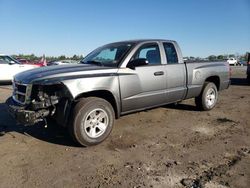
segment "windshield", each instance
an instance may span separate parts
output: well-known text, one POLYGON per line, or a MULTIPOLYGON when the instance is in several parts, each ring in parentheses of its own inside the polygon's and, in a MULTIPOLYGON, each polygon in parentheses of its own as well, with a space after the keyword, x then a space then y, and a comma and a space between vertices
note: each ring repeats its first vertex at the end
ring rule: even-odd
POLYGON ((4 55, 2 56, 1 54, 0 58, 1 62, 12 63, 13 62, 17 64, 20 64, 18 61, 11 57, 6 55, 4 55))
POLYGON ((81 63, 86 64, 93 64, 101 66, 118 66, 119 63, 126 54, 132 47, 135 44, 133 43, 126 43, 122 42, 124 43, 115 43, 106 45, 95 50, 88 55, 82 60, 81 59, 81 63))

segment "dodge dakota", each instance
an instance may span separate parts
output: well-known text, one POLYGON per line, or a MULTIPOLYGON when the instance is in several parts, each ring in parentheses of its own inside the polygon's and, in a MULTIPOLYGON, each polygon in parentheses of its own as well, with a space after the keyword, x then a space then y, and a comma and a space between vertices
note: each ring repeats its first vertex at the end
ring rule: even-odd
POLYGON ((229 66, 227 62, 197 62, 187 63, 183 61, 182 53, 176 41, 168 40, 132 40, 108 44, 96 49, 88 55, 78 64, 44 67, 24 72, 16 75, 13 82, 13 96, 6 101, 10 112, 20 124, 31 125, 49 118, 54 118, 58 124, 68 128, 74 140, 83 146, 88 146, 95 145, 105 140, 110 133, 114 124, 114 119, 118 118, 122 115, 188 99, 195 98, 195 103, 200 110, 212 110, 218 101, 218 92, 229 87, 230 82, 229 75, 229 66))

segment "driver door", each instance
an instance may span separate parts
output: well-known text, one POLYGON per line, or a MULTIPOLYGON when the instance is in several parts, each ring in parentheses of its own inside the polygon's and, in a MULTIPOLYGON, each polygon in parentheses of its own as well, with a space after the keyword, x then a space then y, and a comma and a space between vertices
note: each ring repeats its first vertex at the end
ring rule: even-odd
POLYGON ((161 62, 161 56, 158 44, 156 43, 143 44, 137 51, 136 51, 131 60, 138 58, 146 58, 149 64, 146 65, 138 66, 133 69, 129 68, 124 69, 120 69, 119 76, 121 94, 122 108, 122 113, 127 112, 143 109, 156 106, 164 103, 165 98, 166 82, 165 66, 161 62))

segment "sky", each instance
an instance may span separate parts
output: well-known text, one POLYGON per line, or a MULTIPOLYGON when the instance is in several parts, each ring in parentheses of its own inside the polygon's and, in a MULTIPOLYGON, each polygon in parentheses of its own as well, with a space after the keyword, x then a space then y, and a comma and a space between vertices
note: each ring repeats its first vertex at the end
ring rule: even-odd
POLYGON ((168 39, 177 41, 181 48, 184 56, 206 57, 210 55, 244 53, 250 50, 250 0, 0 0, 0 53, 9 54, 29 54, 53 56, 66 55, 66 56, 79 55, 86 55, 96 48, 107 43, 125 40, 136 39, 168 39))

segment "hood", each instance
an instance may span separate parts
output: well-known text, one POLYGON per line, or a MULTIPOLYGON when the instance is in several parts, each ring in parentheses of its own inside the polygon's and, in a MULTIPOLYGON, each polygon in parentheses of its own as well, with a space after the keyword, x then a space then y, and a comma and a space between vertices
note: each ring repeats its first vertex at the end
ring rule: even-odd
POLYGON ((111 75, 116 73, 118 69, 113 67, 108 67, 85 64, 74 64, 72 65, 62 65, 48 66, 34 69, 22 72, 18 74, 14 77, 14 80, 20 83, 27 84, 42 83, 59 82, 63 80, 70 79, 86 77, 98 76, 103 75, 111 75))

